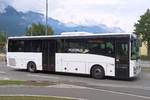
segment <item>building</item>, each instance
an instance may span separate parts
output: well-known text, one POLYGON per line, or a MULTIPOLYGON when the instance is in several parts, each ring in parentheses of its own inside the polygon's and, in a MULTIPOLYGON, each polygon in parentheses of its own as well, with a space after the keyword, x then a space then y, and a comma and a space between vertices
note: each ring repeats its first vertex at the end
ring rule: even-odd
POLYGON ((143 42, 141 47, 140 48, 140 52, 142 56, 147 56, 148 55, 147 48, 147 42, 143 42))

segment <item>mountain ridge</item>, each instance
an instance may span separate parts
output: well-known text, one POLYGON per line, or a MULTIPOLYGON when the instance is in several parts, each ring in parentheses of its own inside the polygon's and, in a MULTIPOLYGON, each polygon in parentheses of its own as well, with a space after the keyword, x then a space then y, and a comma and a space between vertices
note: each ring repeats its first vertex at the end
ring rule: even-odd
MULTIPOLYGON (((0 13, 0 31, 4 31, 4 32, 8 33, 8 36, 19 36, 24 35, 26 28, 30 26, 33 23, 40 23, 45 24, 45 19, 44 15, 36 12, 30 11, 29 11, 25 13, 17 10, 11 6, 7 6, 4 10, 5 10, 4 12, 0 13)), ((63 23, 58 20, 52 18, 48 18, 48 25, 52 27, 57 35, 58 35, 63 32, 74 31, 82 31, 96 33, 100 33, 117 32, 123 32, 123 30, 121 28, 117 27, 107 27, 106 25, 102 24, 98 25, 88 26, 72 24, 67 24, 63 23)))

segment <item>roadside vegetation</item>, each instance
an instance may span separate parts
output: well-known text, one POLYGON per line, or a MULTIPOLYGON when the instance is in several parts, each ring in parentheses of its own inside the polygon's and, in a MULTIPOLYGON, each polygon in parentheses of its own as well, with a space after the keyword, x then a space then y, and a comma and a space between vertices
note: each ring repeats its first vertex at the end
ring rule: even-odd
POLYGON ((7 37, 5 32, 0 32, 0 53, 5 53, 5 50, 6 38, 7 37))
POLYGON ((25 81, 12 80, 0 80, 0 85, 21 85, 25 83, 25 81))
POLYGON ((45 97, 31 96, 0 96, 0 100, 76 100, 74 99, 61 98, 51 97, 45 97))
POLYGON ((141 60, 150 61, 150 56, 144 56, 143 54, 140 58, 141 60))
POLYGON ((147 10, 144 14, 140 16, 140 18, 134 26, 135 26, 134 33, 137 34, 138 38, 139 37, 141 41, 142 42, 147 44, 147 48, 148 56, 150 56, 150 9, 147 9, 147 10))
MULTIPOLYGON (((40 23, 36 24, 37 23, 32 23, 32 25, 31 26, 26 28, 26 30, 25 35, 28 36, 36 36, 45 35, 46 31, 46 26, 40 23)), ((49 26, 47 26, 47 35, 53 35, 54 34, 54 30, 49 26)))
MULTIPOLYGON (((57 82, 43 81, 28 81, 14 80, 0 80, 0 85, 19 85, 32 86, 43 86, 56 85, 57 83, 57 82)), ((1 100, 1 99, 0 98, 0 100, 1 100)))

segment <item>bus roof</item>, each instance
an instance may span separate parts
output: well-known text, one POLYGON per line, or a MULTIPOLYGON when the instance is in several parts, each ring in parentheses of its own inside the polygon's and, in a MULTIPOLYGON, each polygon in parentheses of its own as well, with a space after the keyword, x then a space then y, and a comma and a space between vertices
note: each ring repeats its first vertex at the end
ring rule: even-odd
POLYGON ((12 37, 8 37, 8 39, 33 39, 31 38, 35 39, 33 38, 37 39, 38 37, 38 39, 47 38, 60 38, 58 37, 62 38, 60 37, 64 38, 62 37, 66 38, 69 37, 67 38, 72 37, 91 37, 95 36, 93 37, 100 36, 120 36, 129 35, 133 35, 133 37, 136 37, 136 35, 132 33, 96 33, 96 34, 85 32, 63 32, 65 33, 61 33, 61 35, 55 35, 41 36, 20 36, 12 37))

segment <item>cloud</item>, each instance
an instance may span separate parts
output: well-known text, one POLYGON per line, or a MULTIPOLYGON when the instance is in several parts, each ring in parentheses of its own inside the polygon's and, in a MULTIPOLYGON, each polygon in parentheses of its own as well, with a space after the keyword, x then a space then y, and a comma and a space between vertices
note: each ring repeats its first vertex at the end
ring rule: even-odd
MULTIPOLYGON (((72 23, 86 25, 95 25, 104 24, 111 27, 114 26, 120 27, 126 31, 132 31, 134 23, 136 22, 140 15, 144 13, 146 10, 146 9, 150 7, 150 0, 48 0, 49 2, 49 17, 59 20, 65 23, 72 23)), ((0 8, 4 8, 4 6, 1 6, 2 5, 1 2, 6 5, 10 4, 17 9, 17 10, 26 12, 30 10, 37 12, 39 12, 45 14, 45 6, 46 0, 1 0, 0 3, 0 7, 0 8)))
POLYGON ((128 32, 133 31, 133 28, 134 24, 141 14, 143 14, 150 6, 150 1, 148 0, 93 0, 61 0, 64 2, 60 2, 60 0, 50 0, 51 4, 50 3, 51 7, 48 9, 52 10, 50 12, 50 16, 54 18, 58 19, 66 23, 73 23, 80 24, 93 25, 93 24, 97 25, 103 23, 101 24, 105 24, 108 26, 116 26, 120 27, 126 31, 128 32))
POLYGON ((120 0, 112 0, 110 3, 110 0, 105 0, 107 2, 104 2, 104 0, 96 0, 93 3, 93 0, 64 0, 64 2, 57 2, 60 0, 51 0, 51 4, 49 5, 52 5, 50 9, 51 11, 50 16, 52 16, 54 18, 61 20, 63 22, 68 23, 72 23, 86 25, 95 25, 104 24, 111 27, 114 26, 120 26, 120 19, 115 15, 109 12, 113 12, 109 9, 112 9, 113 11, 115 5, 119 5, 121 2, 118 1, 120 0))
POLYGON ((4 9, 14 1, 12 0, 0 0, 0 12, 4 12, 4 9))
POLYGON ((45 9, 45 0, 14 0, 14 3, 13 1, 12 6, 16 8, 17 10, 25 12, 30 11, 43 12, 45 9))

